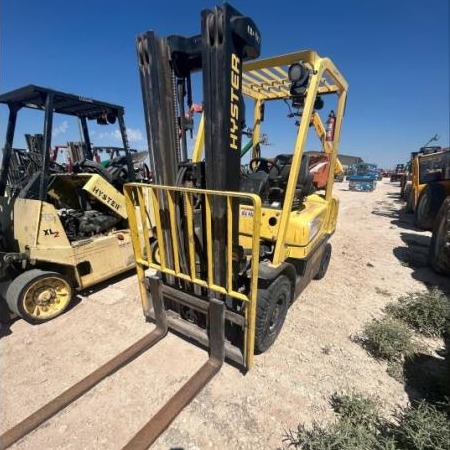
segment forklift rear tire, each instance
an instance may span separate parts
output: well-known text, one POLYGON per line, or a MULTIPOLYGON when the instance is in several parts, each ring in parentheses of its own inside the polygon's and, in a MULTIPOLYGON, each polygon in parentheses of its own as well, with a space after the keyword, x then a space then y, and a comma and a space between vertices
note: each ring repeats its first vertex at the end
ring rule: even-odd
MULTIPOLYGON (((450 276, 450 195, 443 203, 439 211, 433 231, 430 243, 428 260, 432 268, 439 274, 450 276)), ((450 352, 448 356, 450 360, 450 352)))
POLYGON ((319 280, 323 278, 327 272, 330 260, 331 259, 332 247, 330 243, 327 243, 325 246, 318 272, 316 274, 313 279, 315 280, 319 280))
POLYGON ((73 294, 72 286, 66 277, 56 272, 45 271, 38 269, 32 269, 21 274, 14 279, 9 286, 6 293, 6 299, 9 309, 26 321, 33 324, 43 323, 56 317, 63 313, 69 305, 73 294))
POLYGON ((256 319, 255 340, 255 353, 258 354, 265 352, 273 344, 280 332, 285 320, 289 306, 292 301, 293 293, 293 287, 288 277, 284 275, 280 275, 265 289, 259 289, 258 293, 256 319))
POLYGON ((417 204, 414 217, 415 225, 419 228, 425 230, 431 230, 433 226, 433 223, 441 205, 443 203, 445 196, 445 189, 443 185, 437 184, 427 184, 419 197, 417 204))

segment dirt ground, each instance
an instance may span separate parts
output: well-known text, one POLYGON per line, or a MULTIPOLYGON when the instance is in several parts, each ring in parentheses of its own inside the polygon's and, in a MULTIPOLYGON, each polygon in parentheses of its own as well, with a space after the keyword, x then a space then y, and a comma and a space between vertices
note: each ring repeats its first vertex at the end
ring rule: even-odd
MULTIPOLYGON (((351 339, 371 318, 379 316, 386 303, 407 292, 425 290, 427 284, 450 290, 449 280, 436 275, 425 265, 430 232, 416 232, 411 217, 402 212, 398 183, 391 183, 386 179, 371 193, 350 192, 346 183, 336 183, 335 190, 341 202, 337 233, 332 237, 333 255, 328 272, 324 280, 312 282, 290 309, 284 328, 274 346, 263 355, 256 356, 254 369, 245 375, 235 368, 227 364, 193 402, 179 416, 152 448, 159 449, 278 449, 287 430, 294 429, 299 422, 326 421, 333 418, 328 398, 335 392, 347 392, 354 389, 379 399, 387 412, 408 402, 408 389, 388 375, 384 364, 376 361, 351 339)), ((5 431, 150 331, 154 326, 144 322, 140 307, 135 275, 131 275, 111 284, 105 285, 81 297, 71 310, 59 318, 39 326, 32 326, 19 319, 11 325, 10 333, 1 339, 1 432, 5 431)), ((37 430, 12 447, 16 449, 121 449, 159 408, 208 358, 203 350, 170 334, 158 345, 106 380, 37 430)))

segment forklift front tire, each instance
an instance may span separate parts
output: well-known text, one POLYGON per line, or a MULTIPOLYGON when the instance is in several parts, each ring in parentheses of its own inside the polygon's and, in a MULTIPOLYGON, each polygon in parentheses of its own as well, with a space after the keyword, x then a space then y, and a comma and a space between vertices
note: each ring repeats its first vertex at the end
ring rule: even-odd
POLYGON ((64 276, 56 272, 45 271, 38 269, 32 269, 21 274, 14 279, 9 286, 6 293, 6 300, 9 308, 20 317, 30 323, 36 324, 45 322, 58 316, 66 310, 70 303, 73 293, 71 285, 68 279, 64 276))
POLYGON ((292 301, 293 287, 288 277, 284 275, 280 275, 265 289, 259 289, 258 294, 256 320, 255 339, 255 353, 258 354, 265 352, 275 341, 280 332, 285 320, 289 306, 292 301))

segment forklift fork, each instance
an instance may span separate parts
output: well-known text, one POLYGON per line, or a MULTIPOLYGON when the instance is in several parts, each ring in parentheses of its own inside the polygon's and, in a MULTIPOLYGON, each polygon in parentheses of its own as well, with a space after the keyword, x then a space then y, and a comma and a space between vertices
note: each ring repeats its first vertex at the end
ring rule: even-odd
POLYGON ((225 329, 224 325, 225 317, 225 307, 223 302, 214 298, 210 298, 209 307, 209 312, 210 334, 209 338, 210 346, 210 355, 208 360, 172 397, 150 420, 134 437, 122 450, 134 450, 147 449, 167 428, 177 416, 198 394, 219 371, 223 364, 225 356, 225 329))
MULTIPOLYGON (((151 275, 148 279, 148 286, 152 300, 156 328, 150 333, 67 390, 0 436, 0 450, 5 449, 21 439, 79 398, 103 380, 138 357, 166 336, 168 331, 167 319, 164 305, 161 282, 159 278, 151 275)), ((210 332, 210 355, 208 360, 134 437, 124 448, 129 449, 146 449, 152 444, 177 416, 195 397, 220 369, 223 363, 225 352, 224 345, 225 341, 224 332, 225 308, 223 302, 211 297, 209 310, 210 332)))

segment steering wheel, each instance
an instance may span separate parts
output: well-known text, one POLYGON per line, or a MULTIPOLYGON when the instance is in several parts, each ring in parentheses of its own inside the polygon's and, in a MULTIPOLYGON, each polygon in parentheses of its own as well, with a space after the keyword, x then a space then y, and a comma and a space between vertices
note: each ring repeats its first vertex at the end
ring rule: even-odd
POLYGON ((277 175, 280 175, 281 171, 281 167, 277 164, 270 160, 266 158, 260 157, 256 157, 258 158, 253 158, 249 163, 249 167, 252 172, 257 172, 261 164, 261 163, 265 163, 267 170, 263 170, 268 173, 271 168, 274 167, 277 171, 277 175), (255 165, 256 163, 260 163, 256 166, 255 165), (271 165, 269 170, 269 164, 271 165))

